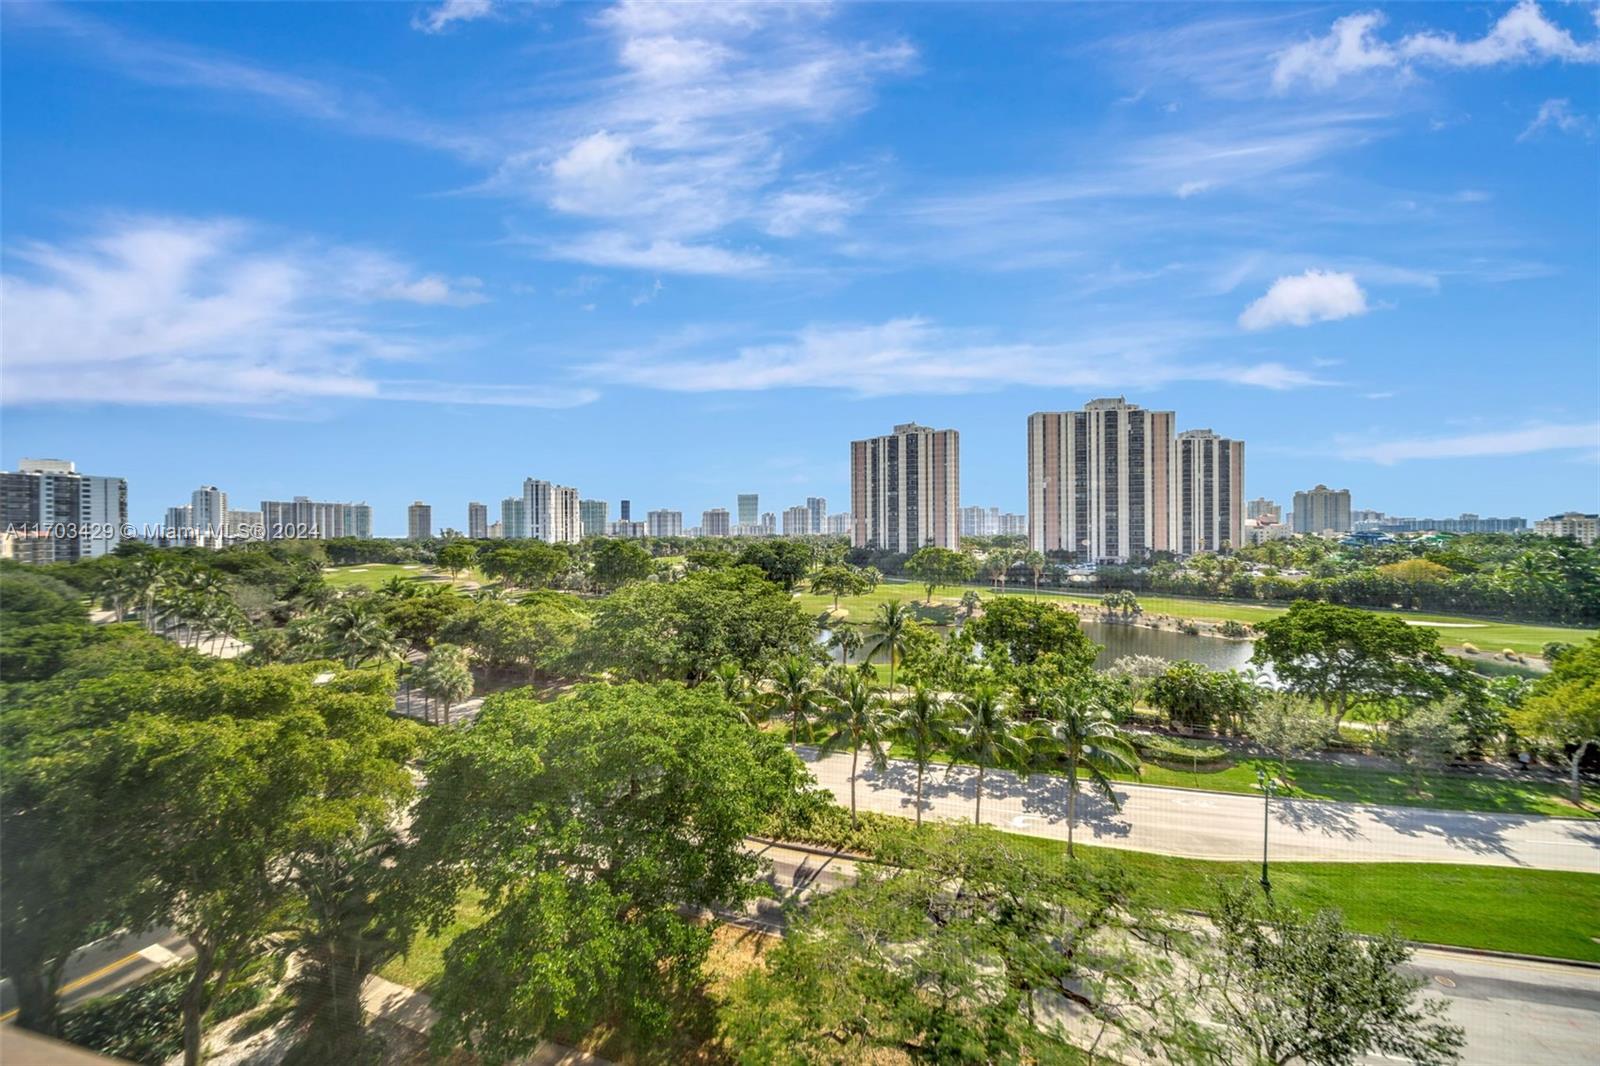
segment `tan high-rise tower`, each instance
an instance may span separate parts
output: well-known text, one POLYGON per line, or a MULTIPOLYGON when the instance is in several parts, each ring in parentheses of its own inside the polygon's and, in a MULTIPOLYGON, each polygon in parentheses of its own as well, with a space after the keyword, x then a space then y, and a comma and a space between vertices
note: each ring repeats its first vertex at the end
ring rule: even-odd
POLYGON ((959 543, 959 433, 953 429, 938 430, 912 423, 896 425, 892 434, 851 442, 852 545, 910 554, 927 545, 956 549, 959 543))

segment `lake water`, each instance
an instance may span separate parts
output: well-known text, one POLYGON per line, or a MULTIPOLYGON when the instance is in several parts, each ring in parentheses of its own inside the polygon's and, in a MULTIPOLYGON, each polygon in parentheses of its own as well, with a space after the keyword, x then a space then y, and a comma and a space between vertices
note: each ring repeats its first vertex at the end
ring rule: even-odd
POLYGON ((1243 669, 1249 666, 1253 645, 1251 641, 1226 639, 1208 636, 1193 636, 1179 632, 1151 629, 1144 625, 1108 623, 1080 619, 1081 628, 1102 650, 1094 663, 1097 669, 1106 669, 1118 658, 1129 655, 1148 655, 1170 660, 1190 660, 1213 670, 1243 669))
MULTIPOLYGON (((1249 640, 1232 640, 1207 636, 1193 636, 1179 632, 1151 629, 1144 625, 1109 623, 1080 619, 1080 626, 1088 637, 1103 648, 1094 663, 1097 669, 1105 669, 1120 657, 1130 655, 1148 655, 1170 660, 1190 660, 1213 670, 1243 669, 1248 667, 1253 645, 1249 640)), ((825 645, 831 633, 823 629, 818 640, 825 645)), ((851 657, 853 662, 860 661, 859 653, 851 657)))

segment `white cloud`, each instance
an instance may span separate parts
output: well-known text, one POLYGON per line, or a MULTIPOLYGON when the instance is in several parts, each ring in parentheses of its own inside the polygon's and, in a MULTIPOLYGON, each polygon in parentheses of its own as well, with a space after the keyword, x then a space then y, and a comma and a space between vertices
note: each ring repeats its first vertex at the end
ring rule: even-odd
POLYGON ((1569 99, 1547 99, 1541 105, 1535 117, 1519 136, 1518 141, 1528 140, 1546 129, 1552 129, 1586 138, 1593 136, 1595 125, 1593 118, 1572 111, 1569 99))
POLYGON ((543 245, 544 251, 549 257, 593 265, 680 274, 736 276, 761 272, 770 265, 770 258, 759 252, 736 251, 710 244, 684 242, 670 239, 637 238, 624 231, 595 231, 565 242, 556 242, 543 245))
POLYGON ((1387 465, 1409 460, 1432 459, 1499 458, 1554 451, 1600 448, 1600 422, 1540 425, 1516 429, 1441 437, 1403 439, 1373 442, 1364 438, 1352 438, 1343 442, 1340 453, 1345 458, 1371 461, 1387 465))
POLYGON ((1377 35, 1387 18, 1377 11, 1347 15, 1336 20, 1327 34, 1297 43, 1279 53, 1273 73, 1273 86, 1281 92, 1302 81, 1316 88, 1329 88, 1347 76, 1383 69, 1406 69, 1413 63, 1469 68, 1551 62, 1600 63, 1600 42, 1578 42, 1569 31, 1548 19, 1535 0, 1521 0, 1510 10, 1504 13, 1481 39, 1462 41, 1456 35, 1431 31, 1412 34, 1390 43, 1377 35))
MULTIPOLYGON (((6 249, 7 272, 0 284, 0 336, 5 354, 3 397, 7 404, 86 402, 129 404, 214 404, 256 406, 324 398, 437 399, 443 402, 485 402, 486 386, 458 386, 449 382, 391 381, 371 373, 378 364, 423 361, 434 348, 415 331, 378 324, 376 310, 385 305, 461 304, 482 301, 475 278, 458 283, 437 274, 420 274, 379 252, 303 241, 274 242, 255 228, 235 220, 135 217, 112 220, 97 233, 76 243, 24 243, 6 249)), ((497 402, 527 403, 538 397, 534 391, 510 389, 497 402)), ((581 395, 552 396, 556 399, 582 402, 581 395)))
POLYGON ((567 259, 595 252, 589 263, 677 272, 746 274, 773 263, 762 253, 719 253, 715 247, 729 231, 758 229, 780 237, 839 233, 857 198, 843 190, 816 185, 796 187, 786 168, 795 143, 807 130, 839 121, 865 108, 878 78, 906 69, 915 53, 902 42, 868 44, 837 39, 824 31, 833 8, 816 4, 663 4, 622 2, 595 16, 594 23, 610 37, 619 71, 582 83, 575 94, 584 102, 550 116, 535 145, 507 155, 483 187, 486 191, 533 200, 560 214, 596 221, 603 229, 551 247, 567 259))
POLYGON ((922 318, 906 317, 869 325, 814 325, 776 340, 741 345, 729 354, 703 355, 683 350, 700 346, 695 340, 656 352, 629 352, 577 369, 591 379, 679 392, 752 391, 786 388, 813 388, 849 391, 862 396, 972 393, 1016 386, 1051 388, 1095 388, 1148 387, 1183 380, 1218 381, 1278 390, 1324 384, 1312 374, 1275 363, 1218 363, 1196 358, 1187 349, 1195 330, 1181 324, 1147 324, 1119 329, 1085 330, 1068 342, 996 342, 940 328, 922 318))
POLYGON ((1365 314, 1368 310, 1366 297, 1352 274, 1313 270, 1297 275, 1278 278, 1264 295, 1247 307, 1239 316, 1238 324, 1246 330, 1258 330, 1286 324, 1301 326, 1365 314))
POLYGON ((429 34, 438 34, 445 31, 454 23, 472 21, 489 17, 494 14, 494 0, 443 0, 445 1, 414 16, 411 23, 413 28, 429 34))

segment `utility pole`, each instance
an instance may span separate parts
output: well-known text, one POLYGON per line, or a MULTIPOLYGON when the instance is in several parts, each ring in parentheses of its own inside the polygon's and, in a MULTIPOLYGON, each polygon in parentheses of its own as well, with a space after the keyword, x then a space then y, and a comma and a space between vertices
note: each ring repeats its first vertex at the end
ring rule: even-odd
POLYGON ((1265 893, 1270 894, 1271 886, 1268 870, 1268 835, 1270 820, 1271 780, 1266 770, 1257 768, 1258 781, 1262 790, 1264 802, 1263 813, 1263 847, 1260 883, 1265 893))

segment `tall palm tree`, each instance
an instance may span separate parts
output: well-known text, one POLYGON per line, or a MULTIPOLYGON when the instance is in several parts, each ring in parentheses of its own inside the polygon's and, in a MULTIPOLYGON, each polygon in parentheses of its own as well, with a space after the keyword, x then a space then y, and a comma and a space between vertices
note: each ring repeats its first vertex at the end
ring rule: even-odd
POLYGON ((353 668, 370 661, 381 661, 394 657, 399 649, 399 644, 393 632, 374 611, 365 606, 365 601, 354 597, 348 597, 332 605, 322 621, 324 643, 332 654, 342 659, 347 667, 353 668))
POLYGON ((824 720, 833 730, 823 741, 822 751, 832 751, 848 746, 852 755, 850 779, 852 827, 859 827, 856 792, 859 756, 863 747, 868 749, 874 768, 882 770, 886 763, 884 741, 889 732, 890 716, 882 698, 874 689, 870 679, 860 671, 846 671, 841 680, 839 693, 830 700, 824 720))
POLYGON ((1114 809, 1121 809, 1110 776, 1114 772, 1137 772, 1139 761, 1135 749, 1118 728, 1109 709, 1106 696, 1094 680, 1085 678, 1073 680, 1045 697, 1040 706, 1043 717, 1035 723, 1035 744, 1048 756, 1065 762, 1067 773, 1068 856, 1073 855, 1073 838, 1080 771, 1114 809))
POLYGON ((896 713, 891 724, 892 734, 909 747, 917 772, 915 801, 917 826, 922 824, 924 776, 928 767, 946 739, 950 729, 948 709, 942 698, 924 684, 918 683, 896 713))
POLYGON ((840 624, 833 629, 829 641, 830 645, 839 649, 840 657, 839 661, 842 666, 848 664, 849 657, 859 651, 863 644, 863 639, 857 627, 840 624))
POLYGON ((709 680, 713 682, 725 700, 735 708, 741 718, 748 724, 754 725, 756 717, 753 713, 756 693, 750 679, 740 667, 738 663, 731 660, 724 660, 713 670, 709 680))
POLYGON ((867 655, 869 660, 881 650, 887 650, 889 670, 889 689, 893 693, 895 682, 895 669, 898 657, 904 650, 905 636, 912 620, 912 614, 897 600, 890 600, 880 605, 868 635, 867 655))
POLYGON ((470 697, 474 688, 473 678, 467 664, 467 652, 454 644, 438 644, 430 651, 418 675, 422 686, 428 697, 439 700, 443 724, 448 725, 450 707, 470 697))
POLYGON ((962 595, 957 612, 958 623, 963 626, 974 616, 981 605, 981 595, 974 590, 970 589, 962 595))
POLYGON ((1028 750, 1024 740, 1024 726, 1016 717, 997 684, 986 682, 976 686, 956 703, 962 720, 955 730, 957 757, 966 756, 977 765, 977 782, 974 824, 981 824, 981 805, 986 768, 1010 767, 1024 774, 1028 769, 1028 750))
POLYGON ((789 720, 791 749, 795 748, 800 733, 804 728, 809 735, 811 718, 822 706, 827 693, 816 684, 812 662, 803 656, 792 655, 780 660, 771 680, 772 689, 768 696, 771 707, 789 720))
POLYGON ((1032 578, 1034 595, 1038 597, 1040 580, 1048 564, 1044 554, 1036 550, 1029 550, 1022 555, 1021 562, 1030 571, 1032 578))

